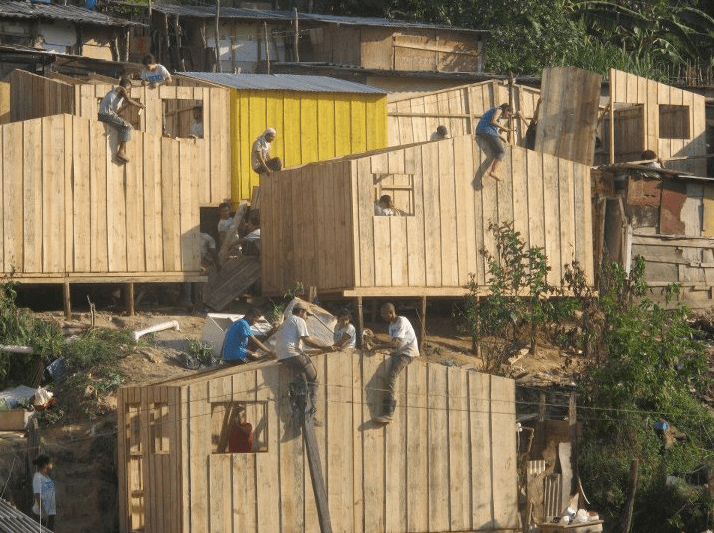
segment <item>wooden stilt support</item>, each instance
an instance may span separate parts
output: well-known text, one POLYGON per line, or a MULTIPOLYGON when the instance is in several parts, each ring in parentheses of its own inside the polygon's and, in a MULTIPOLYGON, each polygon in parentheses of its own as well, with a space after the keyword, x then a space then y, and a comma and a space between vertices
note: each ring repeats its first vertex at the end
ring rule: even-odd
POLYGON ((69 320, 72 316, 71 304, 70 291, 70 284, 66 281, 63 285, 63 292, 64 312, 65 318, 69 320))
POLYGON ((134 282, 130 282, 125 285, 126 297, 125 301, 126 305, 126 310, 127 316, 134 316, 135 314, 134 282))
POLYGON ((419 345, 420 349, 422 349, 426 338, 426 318, 427 300, 426 296, 422 296, 421 300, 420 317, 419 345))
POLYGON ((357 338, 357 344, 361 347, 362 332, 364 331, 363 303, 363 300, 361 296, 356 296, 356 316, 358 325, 357 338))

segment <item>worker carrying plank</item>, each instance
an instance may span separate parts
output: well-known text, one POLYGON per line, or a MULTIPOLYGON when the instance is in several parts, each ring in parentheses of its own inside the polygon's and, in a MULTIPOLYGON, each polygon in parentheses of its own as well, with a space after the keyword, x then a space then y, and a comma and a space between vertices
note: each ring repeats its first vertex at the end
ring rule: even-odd
POLYGON ((505 156, 505 152, 503 144, 508 142, 500 134, 501 130, 507 133, 508 129, 500 124, 501 119, 509 119, 512 113, 512 108, 508 103, 504 103, 499 106, 490 109, 486 111, 478 123, 475 132, 477 138, 484 149, 493 157, 493 161, 489 175, 497 181, 500 181, 496 174, 496 169, 497 165, 505 156))
POLYGON ((373 420, 378 423, 386 424, 391 422, 396 406, 395 386, 400 373, 414 358, 419 356, 417 338, 411 324, 407 318, 397 315, 394 305, 386 302, 381 308, 381 317, 389 323, 390 342, 381 342, 367 329, 363 335, 363 347, 368 350, 382 347, 393 349, 390 355, 385 396, 383 400, 382 413, 373 420))

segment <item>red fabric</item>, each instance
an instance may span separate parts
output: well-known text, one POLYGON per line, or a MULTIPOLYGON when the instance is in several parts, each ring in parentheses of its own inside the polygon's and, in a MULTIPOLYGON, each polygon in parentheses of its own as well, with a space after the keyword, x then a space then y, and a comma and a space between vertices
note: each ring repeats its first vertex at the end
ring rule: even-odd
POLYGON ((245 422, 231 428, 228 441, 228 453, 248 453, 252 452, 254 437, 253 429, 251 423, 245 422))

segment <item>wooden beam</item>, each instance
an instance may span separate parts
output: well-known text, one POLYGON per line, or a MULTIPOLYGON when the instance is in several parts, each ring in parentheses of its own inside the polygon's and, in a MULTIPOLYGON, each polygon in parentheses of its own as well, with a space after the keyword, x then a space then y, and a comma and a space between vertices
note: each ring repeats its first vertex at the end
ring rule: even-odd
POLYGON ((127 316, 135 316, 135 288, 133 282, 130 282, 125 285, 126 302, 126 310, 127 316))
POLYGON ((419 350, 423 349, 423 345, 425 341, 426 337, 426 319, 427 301, 427 297, 423 296, 421 299, 420 327, 419 338, 419 350))
POLYGON ((362 333, 364 330, 363 300, 362 296, 356 296, 356 316, 358 324, 357 339, 356 339, 358 348, 361 347, 362 337, 362 333))
POLYGON ((63 285, 63 291, 64 313, 66 319, 71 319, 72 313, 71 309, 70 286, 69 282, 65 281, 63 285))

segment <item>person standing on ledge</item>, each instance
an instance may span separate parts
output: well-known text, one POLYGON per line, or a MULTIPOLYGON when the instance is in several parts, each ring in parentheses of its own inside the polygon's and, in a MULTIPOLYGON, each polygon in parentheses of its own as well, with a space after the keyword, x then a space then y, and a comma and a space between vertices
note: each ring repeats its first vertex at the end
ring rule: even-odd
POLYGON ((172 79, 168 70, 162 65, 157 63, 153 55, 148 53, 144 57, 142 62, 145 68, 140 72, 140 78, 144 86, 149 85, 150 88, 157 88, 162 85, 171 83, 172 79))
POLYGON ((280 171, 282 167, 282 161, 277 157, 270 158, 270 153, 271 143, 276 139, 277 133, 274 128, 268 127, 256 140, 253 144, 251 156, 251 165, 254 171, 259 174, 269 174, 275 171, 280 171))
POLYGON ((478 123, 475 131, 477 139, 484 143, 482 147, 486 149, 494 159, 489 174, 495 181, 500 181, 496 174, 496 168, 498 163, 504 158, 505 154, 503 143, 508 141, 500 136, 501 131, 507 132, 509 130, 500 124, 500 120, 510 118, 512 111, 510 104, 505 103, 486 111, 478 123))

